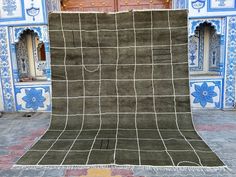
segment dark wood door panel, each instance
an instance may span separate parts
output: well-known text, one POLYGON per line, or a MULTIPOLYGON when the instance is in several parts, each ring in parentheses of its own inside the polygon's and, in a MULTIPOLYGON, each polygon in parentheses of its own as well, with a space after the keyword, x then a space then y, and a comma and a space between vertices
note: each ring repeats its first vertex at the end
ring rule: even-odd
POLYGON ((114 11, 115 7, 114 9, 115 4, 114 0, 67 0, 63 1, 63 10, 66 11, 94 11, 99 12, 97 11, 106 12, 114 11))
POLYGON ((169 0, 119 0, 118 3, 118 7, 119 11, 123 11, 135 9, 169 9, 171 4, 169 0))
POLYGON ((125 11, 135 9, 167 9, 171 8, 171 0, 64 0, 63 3, 63 10, 68 11, 97 11, 106 12, 121 11, 125 11))

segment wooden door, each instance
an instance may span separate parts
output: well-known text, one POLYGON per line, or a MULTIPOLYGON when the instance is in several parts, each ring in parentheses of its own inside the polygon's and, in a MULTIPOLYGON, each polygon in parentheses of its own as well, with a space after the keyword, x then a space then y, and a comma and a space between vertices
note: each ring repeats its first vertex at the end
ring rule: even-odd
POLYGON ((118 10, 121 11, 125 11, 135 9, 169 9, 171 4, 169 0, 119 0, 118 3, 118 10))
POLYGON ((167 9, 171 8, 171 0, 66 0, 62 1, 62 9, 65 11, 96 11, 106 12, 121 11, 125 11, 135 9, 167 9))
POLYGON ((113 0, 64 0, 62 4, 63 5, 62 9, 65 11, 93 11, 97 12, 99 11, 106 12, 110 12, 114 11, 115 7, 115 1, 113 0))

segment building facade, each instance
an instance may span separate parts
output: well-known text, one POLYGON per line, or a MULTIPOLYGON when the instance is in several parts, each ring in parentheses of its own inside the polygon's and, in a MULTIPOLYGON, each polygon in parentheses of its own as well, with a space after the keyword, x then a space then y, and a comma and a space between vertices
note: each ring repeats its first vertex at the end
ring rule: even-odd
POLYGON ((236 102, 235 98, 236 72, 236 0, 175 0, 173 3, 173 8, 178 9, 189 9, 189 61, 190 79, 191 77, 190 85, 191 105, 195 108, 203 108, 226 109, 234 109, 236 102))
POLYGON ((171 8, 178 9, 189 9, 189 55, 190 85, 192 108, 232 109, 235 107, 236 63, 236 4, 235 0, 133 0, 49 0, 0 0, 0 103, 0 111, 12 112, 19 111, 51 111, 50 53, 47 15, 51 11, 63 9, 64 10, 91 11, 121 11, 135 9, 152 9, 156 8, 161 9, 171 8))
POLYGON ((52 0, 48 1, 42 0, 0 0, 0 111, 12 112, 19 111, 51 111, 51 105, 50 97, 51 93, 50 72, 50 53, 47 20, 48 11, 60 9, 60 4, 58 0, 52 0))

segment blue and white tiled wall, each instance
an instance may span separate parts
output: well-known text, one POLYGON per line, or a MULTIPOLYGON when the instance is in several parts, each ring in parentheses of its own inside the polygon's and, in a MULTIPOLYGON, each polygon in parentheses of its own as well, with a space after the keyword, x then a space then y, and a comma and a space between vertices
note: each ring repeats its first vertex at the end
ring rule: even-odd
POLYGON ((212 108, 221 109, 222 107, 222 80, 213 79, 211 80, 191 80, 190 83, 190 93, 191 103, 192 107, 197 108, 212 108))
MULTIPOLYGON (((47 33, 47 14, 46 5, 50 11, 60 9, 60 0, 47 0, 43 1, 33 0, 12 0, 10 1, 5 1, 1 7, 0 30, 0 79, 0 95, 3 99, 0 99, 0 111, 51 111, 51 107, 50 98, 51 94, 50 71, 50 61, 48 61, 45 73, 47 79, 44 83, 38 82, 31 82, 19 83, 18 73, 16 61, 14 56, 15 48, 15 44, 23 30, 27 29, 31 29, 39 35, 41 41, 45 42, 47 55, 50 60, 48 36, 47 33)), ((220 37, 221 56, 218 71, 219 75, 217 77, 205 76, 201 76, 195 77, 190 80, 190 95, 193 108, 231 109, 235 107, 236 61, 236 2, 232 0, 173 0, 173 7, 183 9, 189 9, 189 34, 193 35, 196 28, 202 23, 207 22, 214 26, 216 32, 220 37)), ((202 70, 202 53, 203 47, 202 42, 204 41, 202 38, 199 46, 192 46, 192 61, 189 59, 191 72, 196 72, 202 70)), ((197 38, 193 40, 199 40, 197 38)))
POLYGON ((29 85, 20 85, 15 87, 16 107, 17 110, 20 111, 51 111, 51 88, 50 86, 46 84, 47 85, 33 85, 35 86, 29 85))
POLYGON ((49 41, 47 25, 47 15, 48 11, 56 10, 60 10, 60 0, 47 0, 43 1, 33 0, 12 0, 8 1, 2 1, 2 6, 0 6, 1 15, 0 20, 0 90, 0 111, 12 112, 17 111, 51 111, 51 99, 50 64, 50 60, 49 41), (47 59, 47 65, 44 71, 46 80, 45 81, 19 82, 19 71, 17 67, 16 54, 16 44, 19 40, 20 35, 27 29, 29 29, 33 31, 39 36, 39 40, 45 44, 45 48, 47 59))
POLYGON ((226 51, 225 72, 224 91, 225 89, 224 96, 224 108, 232 108, 232 107, 236 108, 236 63, 236 16, 232 16, 227 18, 228 29, 227 32, 227 39, 228 39, 226 43, 227 46, 226 51))
POLYGON ((189 55, 189 64, 191 76, 190 83, 190 91, 191 103, 193 108, 202 108, 225 109, 236 109, 236 91, 235 87, 236 83, 236 11, 236 1, 232 0, 173 0, 173 7, 176 9, 189 9, 189 34, 190 38, 189 55), (203 72, 204 63, 203 59, 204 47, 204 39, 201 31, 195 32, 196 28, 205 22, 210 24, 216 31, 217 38, 211 38, 215 41, 209 41, 212 43, 218 43, 219 47, 217 52, 221 54, 217 56, 219 61, 213 68, 209 67, 208 74, 203 74, 206 73, 206 68, 203 72))

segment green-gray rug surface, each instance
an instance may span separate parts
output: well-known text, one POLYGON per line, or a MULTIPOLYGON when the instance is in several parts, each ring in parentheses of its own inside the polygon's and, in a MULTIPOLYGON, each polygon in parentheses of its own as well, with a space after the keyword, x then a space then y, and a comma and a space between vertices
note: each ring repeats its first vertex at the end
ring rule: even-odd
POLYGON ((205 166, 209 167, 224 166, 222 162, 198 135, 194 128, 191 115, 189 89, 188 58, 188 37, 187 12, 183 10, 173 11, 162 10, 164 11, 139 11, 105 14, 107 13, 52 13, 49 17, 49 28, 52 76, 52 110, 50 127, 42 137, 16 164, 21 165, 96 165, 100 164, 170 166, 205 166))

